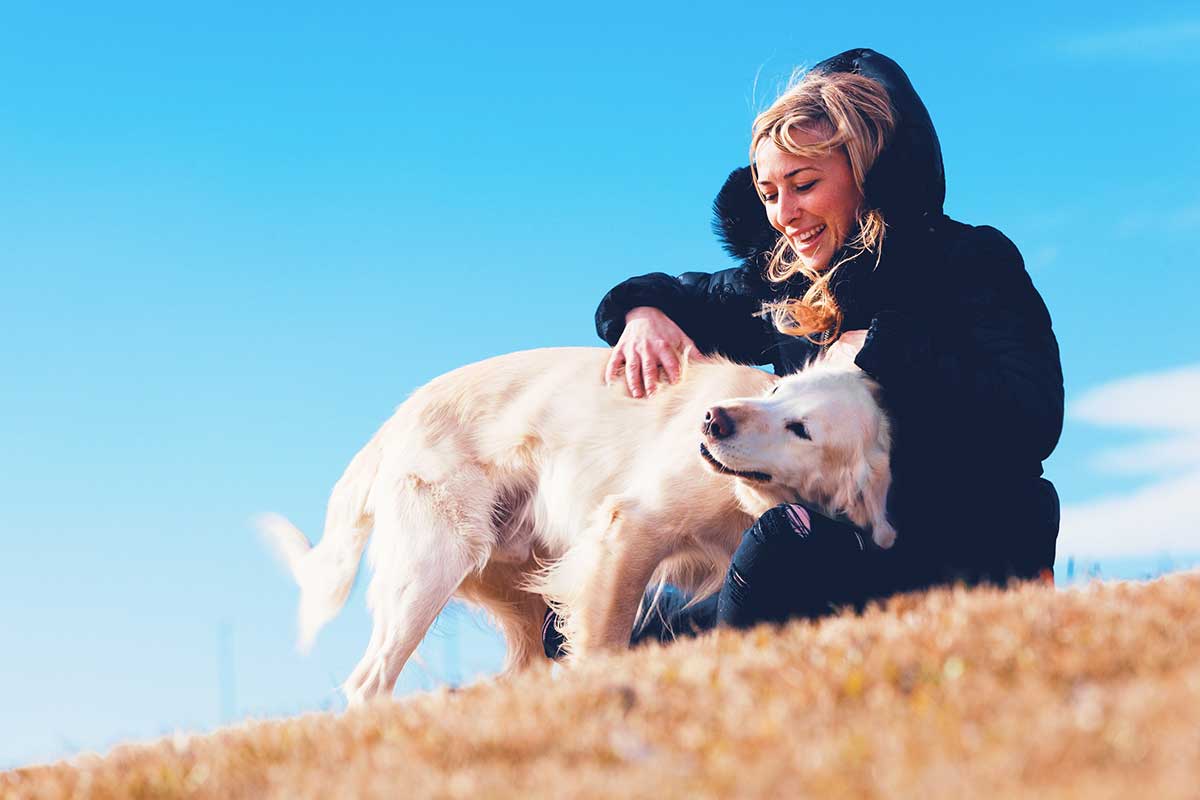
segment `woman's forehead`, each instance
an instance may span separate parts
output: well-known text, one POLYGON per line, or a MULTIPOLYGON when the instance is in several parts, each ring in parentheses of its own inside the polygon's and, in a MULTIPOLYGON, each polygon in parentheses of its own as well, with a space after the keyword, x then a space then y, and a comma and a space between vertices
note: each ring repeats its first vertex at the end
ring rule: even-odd
POLYGON ((796 154, 780 149, 771 139, 765 139, 755 150, 755 167, 759 180, 777 181, 783 179, 796 172, 819 172, 824 170, 830 157, 830 153, 815 154, 809 156, 796 154))

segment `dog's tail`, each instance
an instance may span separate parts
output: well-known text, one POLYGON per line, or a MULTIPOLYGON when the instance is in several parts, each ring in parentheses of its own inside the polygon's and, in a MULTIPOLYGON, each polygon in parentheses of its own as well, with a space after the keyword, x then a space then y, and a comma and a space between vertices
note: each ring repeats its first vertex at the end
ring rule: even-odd
POLYGON ((321 628, 338 614, 349 595, 374 519, 370 496, 383 451, 378 434, 355 457, 334 488, 328 504, 324 532, 321 540, 314 548, 304 533, 283 517, 275 514, 262 515, 257 520, 257 526, 273 549, 290 570, 301 591, 299 610, 299 649, 307 652, 321 628))

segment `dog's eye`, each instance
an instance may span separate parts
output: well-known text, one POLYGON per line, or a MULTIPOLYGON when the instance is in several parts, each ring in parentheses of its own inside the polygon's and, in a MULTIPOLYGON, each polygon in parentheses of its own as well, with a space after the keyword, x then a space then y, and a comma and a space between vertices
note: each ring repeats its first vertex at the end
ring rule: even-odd
POLYGON ((773 395, 778 392, 779 386, 777 383, 772 389, 769 395, 773 395))
POLYGON ((787 424, 787 429, 797 436, 803 439, 812 439, 805 426, 802 422, 797 421, 787 424))

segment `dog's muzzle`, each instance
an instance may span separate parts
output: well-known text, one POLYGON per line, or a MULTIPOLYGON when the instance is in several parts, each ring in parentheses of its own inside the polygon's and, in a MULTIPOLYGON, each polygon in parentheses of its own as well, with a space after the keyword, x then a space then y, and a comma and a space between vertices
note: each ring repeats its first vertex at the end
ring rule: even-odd
POLYGON ((741 471, 732 469, 726 466, 715 458, 703 442, 700 445, 700 452, 703 458, 719 473, 741 478, 757 482, 765 483, 772 481, 772 476, 766 473, 757 471, 741 471))

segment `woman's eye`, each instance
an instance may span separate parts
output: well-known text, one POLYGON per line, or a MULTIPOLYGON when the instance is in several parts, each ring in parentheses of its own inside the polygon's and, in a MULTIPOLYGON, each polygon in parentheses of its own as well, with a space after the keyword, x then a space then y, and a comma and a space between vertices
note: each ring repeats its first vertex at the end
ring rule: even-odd
POLYGON ((793 422, 786 425, 787 429, 800 438, 805 439, 811 439, 810 435, 802 422, 793 422))
POLYGON ((795 188, 796 191, 801 192, 806 192, 812 188, 816 185, 817 181, 813 181, 804 184, 798 185, 795 188))
POLYGON ((765 194, 765 192, 762 196, 765 203, 775 202, 777 195, 775 194, 765 194))

